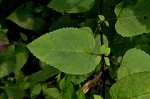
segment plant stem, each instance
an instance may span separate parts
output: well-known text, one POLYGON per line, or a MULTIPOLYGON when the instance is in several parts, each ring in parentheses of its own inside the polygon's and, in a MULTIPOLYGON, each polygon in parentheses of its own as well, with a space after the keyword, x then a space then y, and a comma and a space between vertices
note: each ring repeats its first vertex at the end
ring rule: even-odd
MULTIPOLYGON (((103 85, 102 90, 102 95, 103 99, 105 99, 105 71, 104 67, 105 69, 104 55, 102 55, 101 65, 102 75, 102 83, 103 81, 102 87, 103 85)), ((103 35, 103 23, 100 23, 101 28, 100 32, 100 36, 101 46, 104 44, 103 35)), ((100 15, 104 14, 103 13, 103 0, 100 0, 100 15)))

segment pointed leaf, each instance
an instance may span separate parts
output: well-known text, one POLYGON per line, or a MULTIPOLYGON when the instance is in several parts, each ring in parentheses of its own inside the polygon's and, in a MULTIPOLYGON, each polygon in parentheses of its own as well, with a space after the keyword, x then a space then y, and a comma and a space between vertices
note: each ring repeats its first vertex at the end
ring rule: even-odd
POLYGON ((123 4, 124 2, 121 3, 116 6, 115 11, 115 12, 117 16, 117 21, 115 27, 116 27, 116 31, 123 36, 125 36, 129 37, 141 34, 150 32, 150 17, 149 19, 150 15, 149 11, 150 9, 150 1, 148 0, 137 0, 136 4, 128 3, 130 4, 123 4), (123 5, 125 5, 125 6, 123 8, 123 5))
POLYGON ((70 13, 77 13, 84 12, 90 10, 94 3, 94 0, 66 0, 68 1, 64 0, 52 0, 48 6, 49 7, 59 12, 63 12, 61 13, 65 12, 70 13))
POLYGON ((64 29, 57 30, 46 34, 40 37, 34 41, 32 42, 27 46, 32 53, 38 58, 42 61, 55 67, 64 72, 71 74, 85 74, 90 72, 95 69, 96 65, 96 56, 95 58, 92 54, 91 56, 91 51, 93 50, 95 43, 94 39, 90 32, 87 31, 82 29, 72 28, 62 28, 64 29))
POLYGON ((143 72, 147 71, 150 72, 150 56, 146 53, 145 52, 140 50, 141 49, 137 49, 133 48, 133 49, 128 50, 123 57, 121 65, 119 69, 118 70, 118 79, 120 79, 129 75, 131 75, 135 73, 143 72))

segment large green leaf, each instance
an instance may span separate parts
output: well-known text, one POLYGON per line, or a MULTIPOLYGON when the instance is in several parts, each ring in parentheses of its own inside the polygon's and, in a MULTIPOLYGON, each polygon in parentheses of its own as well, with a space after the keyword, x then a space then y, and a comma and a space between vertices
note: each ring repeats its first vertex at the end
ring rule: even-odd
POLYGON ((116 31, 123 36, 131 37, 132 36, 138 35, 143 33, 147 33, 150 32, 150 17, 149 19, 150 15, 149 11, 150 9, 150 1, 148 0, 137 0, 137 2, 133 4, 133 3, 126 4, 123 2, 117 5, 115 9, 115 12, 117 16, 117 21, 115 27, 116 27, 116 31))
POLYGON ((90 32, 83 29, 71 28, 65 28, 58 30, 48 33, 47 34, 40 37, 34 41, 32 42, 27 46, 32 53, 38 58, 42 61, 55 67, 56 68, 57 68, 64 72, 71 74, 85 74, 95 69, 96 65, 96 56, 95 58, 92 54, 91 56, 91 51, 93 50, 95 43, 94 39, 90 32))
POLYGON ((131 75, 135 73, 143 72, 148 71, 146 72, 150 72, 150 56, 146 53, 145 52, 140 50, 141 49, 137 49, 133 48, 133 49, 128 50, 123 57, 123 58, 120 68, 118 70, 118 79, 120 79, 129 75, 131 75))
POLYGON ((87 11, 91 9, 94 3, 94 0, 53 0, 48 4, 48 8, 49 7, 59 12, 63 12, 62 13, 64 12, 71 13, 78 13, 87 11))
POLYGON ((149 72, 145 72, 143 73, 138 73, 127 77, 120 80, 111 87, 110 92, 110 93, 112 97, 112 99, 149 99, 150 95, 150 74, 149 72))

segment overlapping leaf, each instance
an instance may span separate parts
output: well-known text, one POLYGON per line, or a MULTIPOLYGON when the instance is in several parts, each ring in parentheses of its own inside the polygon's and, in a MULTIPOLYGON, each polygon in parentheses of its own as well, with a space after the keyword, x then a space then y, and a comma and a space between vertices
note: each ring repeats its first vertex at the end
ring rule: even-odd
POLYGON ((136 0, 138 1, 134 4, 131 3, 127 4, 126 4, 123 2, 117 5, 115 9, 115 12, 117 16, 117 21, 115 27, 116 27, 116 31, 123 36, 125 36, 129 37, 141 34, 150 32, 150 17, 149 19, 150 15, 149 11, 150 9, 150 1, 148 0, 136 0))
POLYGON ((119 79, 123 78, 127 76, 132 75, 135 73, 145 72, 147 72, 145 71, 150 72, 150 56, 146 53, 145 52, 140 50, 141 49, 137 49, 133 48, 135 49, 131 49, 126 52, 123 58, 120 68, 118 70, 118 77, 117 75, 118 79, 119 79))
POLYGON ((71 28, 62 28, 64 29, 57 30, 53 32, 47 33, 47 34, 40 37, 34 41, 32 42, 27 46, 32 53, 38 58, 42 61, 55 67, 64 72, 71 74, 85 74, 92 71, 96 66, 96 57, 90 54, 94 47, 95 43, 94 39, 90 32, 87 31, 83 29, 71 28))
POLYGON ((118 73, 117 78, 118 76, 118 81, 114 84, 110 90, 110 93, 112 97, 112 99, 144 99, 148 99, 150 96, 150 77, 150 64, 149 59, 150 61, 150 56, 146 53, 145 52, 138 49, 133 48, 133 49, 128 50, 125 54, 122 61, 120 68, 118 69, 118 73))
POLYGON ((63 12, 62 13, 64 12, 71 13, 78 13, 87 11, 93 6, 94 2, 94 0, 52 0, 48 6, 49 7, 59 12, 63 12))
POLYGON ((110 93, 112 97, 112 99, 149 99, 150 95, 150 72, 145 72, 143 73, 138 73, 124 78, 120 80, 115 84, 114 84, 110 90, 110 93))

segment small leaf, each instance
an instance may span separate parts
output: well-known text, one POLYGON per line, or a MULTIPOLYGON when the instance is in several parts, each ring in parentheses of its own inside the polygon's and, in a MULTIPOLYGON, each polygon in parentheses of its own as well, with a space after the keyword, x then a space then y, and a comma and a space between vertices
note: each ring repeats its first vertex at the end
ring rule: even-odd
POLYGON ((56 88, 48 88, 43 92, 44 94, 45 95, 49 97, 49 99, 58 99, 59 94, 59 90, 56 88))
POLYGON ((91 54, 95 44, 94 38, 93 37, 89 32, 82 29, 72 28, 62 28, 64 29, 57 30, 46 34, 40 37, 39 38, 32 42, 27 46, 32 53, 38 58, 42 61, 47 63, 47 64, 51 65, 60 70, 69 74, 85 74, 90 72, 95 69, 97 63, 96 62, 96 57, 92 55, 91 54), (82 70, 81 68, 82 66, 82 70))
POLYGON ((104 54, 106 50, 106 46, 104 45, 102 45, 100 49, 100 54, 104 54))
POLYGON ((91 9, 94 3, 94 0, 66 0, 68 1, 64 0, 52 0, 48 5, 48 7, 53 9, 59 12, 65 13, 63 12, 72 13, 78 13, 87 11, 91 9))
POLYGON ((106 48, 104 55, 107 56, 110 54, 111 50, 110 48, 106 48))
POLYGON ((110 61, 108 57, 104 57, 105 63, 107 66, 110 66, 110 61))
MULTIPOLYGON (((95 46, 92 52, 93 53, 100 54, 101 44, 100 39, 100 35, 99 34, 95 36, 95 46)), ((105 46, 108 47, 109 42, 108 41, 106 36, 104 35, 103 34, 103 38, 105 46)))
POLYGON ((78 88, 80 88, 78 92, 78 99, 86 99, 85 96, 84 92, 83 91, 81 86, 78 88))
POLYGON ((71 79, 66 79, 65 85, 65 89, 64 94, 65 98, 63 99, 77 99, 77 96, 73 85, 70 80, 71 79))
POLYGON ((30 88, 31 97, 32 96, 39 95, 41 91, 41 84, 37 84, 33 86, 30 88))
POLYGON ((64 78, 60 80, 59 85, 59 87, 62 91, 65 87, 65 78, 64 78))
POLYGON ((97 16, 99 17, 100 21, 104 21, 105 19, 106 18, 102 15, 97 16))
POLYGON ((98 95, 94 95, 94 97, 93 95, 94 99, 104 99, 102 97, 98 95))
POLYGON ((105 24, 108 28, 109 26, 109 22, 108 21, 104 21, 105 24))
POLYGON ((28 41, 28 38, 24 33, 20 32, 20 36, 24 41, 28 41))

